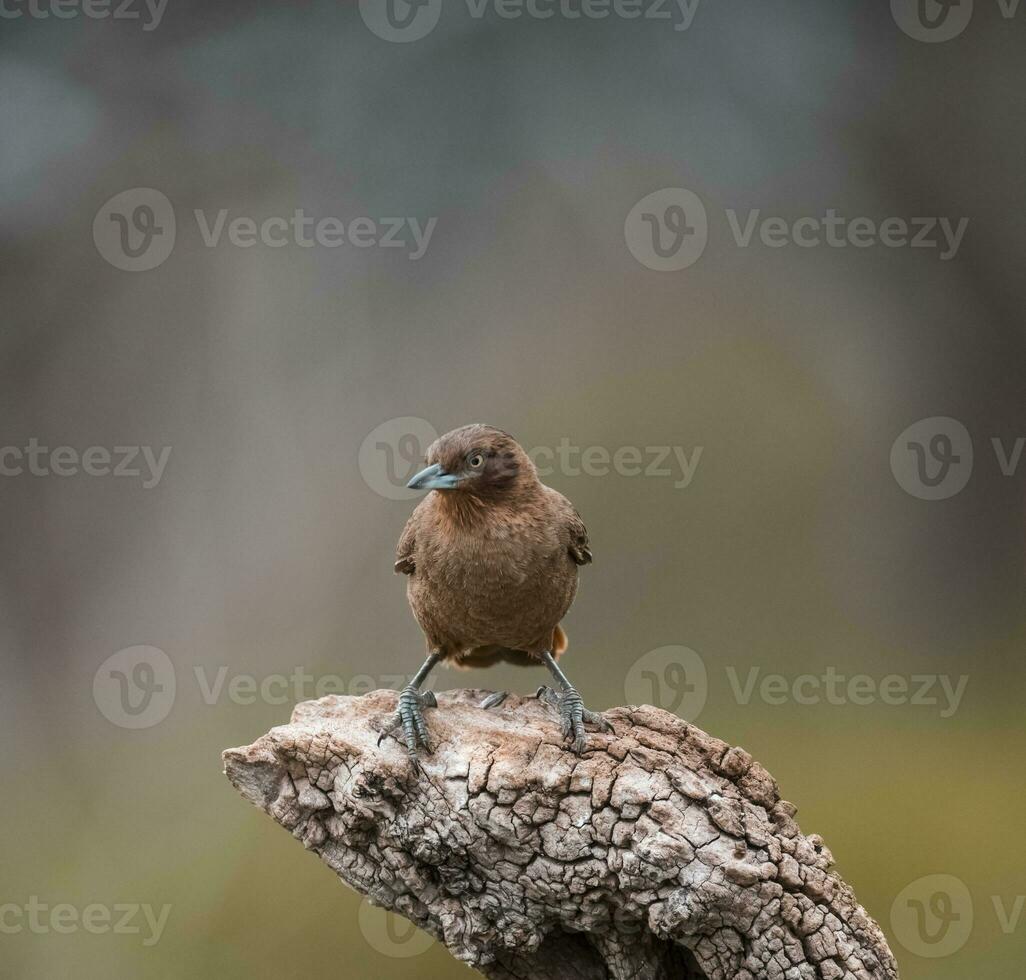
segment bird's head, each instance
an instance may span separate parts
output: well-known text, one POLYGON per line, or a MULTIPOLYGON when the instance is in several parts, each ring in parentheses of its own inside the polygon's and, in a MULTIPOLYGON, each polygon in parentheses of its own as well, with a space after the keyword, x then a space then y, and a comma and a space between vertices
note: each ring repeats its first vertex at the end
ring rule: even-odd
POLYGON ((451 431, 439 437, 428 449, 425 459, 426 467, 414 476, 406 486, 413 489, 429 489, 467 493, 482 498, 497 497, 537 482, 537 474, 533 463, 514 438, 502 430, 483 424, 470 424, 451 431))

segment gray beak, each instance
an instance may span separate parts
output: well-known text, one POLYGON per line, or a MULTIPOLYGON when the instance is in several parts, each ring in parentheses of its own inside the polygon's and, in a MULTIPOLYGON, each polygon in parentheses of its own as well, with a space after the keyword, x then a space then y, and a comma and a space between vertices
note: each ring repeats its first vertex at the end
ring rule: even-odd
POLYGON ((460 477, 445 472, 440 464, 433 464, 420 471, 408 482, 407 487, 411 489, 451 489, 456 487, 460 481, 460 477))

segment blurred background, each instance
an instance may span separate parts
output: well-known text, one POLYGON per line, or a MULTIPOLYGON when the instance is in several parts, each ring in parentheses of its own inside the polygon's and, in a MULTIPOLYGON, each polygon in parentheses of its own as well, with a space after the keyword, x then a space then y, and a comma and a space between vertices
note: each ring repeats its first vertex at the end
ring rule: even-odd
MULTIPOLYGON (((0 388, 0 601, 2 605, 0 975, 10 977, 464 976, 443 947, 361 900, 227 784, 219 754, 287 721, 295 700, 399 685, 420 665, 424 645, 392 566, 394 545, 415 500, 401 488, 434 433, 482 420, 513 432, 589 524, 595 555, 565 626, 572 640, 564 665, 593 708, 650 700, 749 750, 778 778, 806 833, 820 833, 912 980, 1012 976, 1026 954, 1023 693, 1026 386, 1023 13, 1009 0, 846 2, 493 3, 470 0, 260 3, 135 0, 119 9, 90 2, 5 0, 0 31, 0 270, 4 302, 0 388)), ((437 673, 433 686, 534 690, 544 673, 507 667, 484 674, 437 673)))

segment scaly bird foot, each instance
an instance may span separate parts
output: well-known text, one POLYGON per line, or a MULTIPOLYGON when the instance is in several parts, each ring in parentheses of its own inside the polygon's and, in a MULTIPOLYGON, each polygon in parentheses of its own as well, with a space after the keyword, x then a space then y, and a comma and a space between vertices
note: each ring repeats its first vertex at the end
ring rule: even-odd
POLYGON ((392 734, 397 728, 401 728, 408 754, 413 762, 417 764, 417 754, 418 746, 422 746, 430 754, 432 750, 425 721, 423 715, 422 707, 437 707, 436 697, 432 691, 421 692, 412 684, 408 684, 400 691, 396 712, 390 721, 388 728, 382 732, 379 743, 384 736, 392 734))
POLYGON ((508 698, 508 692, 502 691, 494 692, 480 702, 479 708, 487 709, 499 706, 508 698))
POLYGON ((572 749, 578 755, 582 755, 587 746, 587 734, 583 724, 595 725, 603 732, 613 731, 612 725, 598 713, 586 709, 578 691, 571 686, 560 694, 545 686, 541 686, 535 696, 559 711, 564 739, 572 739, 572 749))

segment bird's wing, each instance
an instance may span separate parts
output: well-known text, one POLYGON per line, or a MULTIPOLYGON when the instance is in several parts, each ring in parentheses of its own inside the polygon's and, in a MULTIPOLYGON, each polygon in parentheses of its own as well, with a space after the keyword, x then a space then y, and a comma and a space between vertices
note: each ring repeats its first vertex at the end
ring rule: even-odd
POLYGON ((406 523, 396 548, 396 560, 394 566, 395 572, 408 575, 413 573, 415 569, 415 550, 417 518, 416 511, 406 523))
POLYGON ((576 510, 571 506, 572 514, 569 521, 570 542, 568 548, 570 555, 576 564, 583 565, 591 563, 593 559, 587 529, 576 510))
POLYGON ((587 529, 576 509, 564 496, 551 488, 547 488, 553 496, 564 527, 567 538, 567 549, 574 562, 578 565, 583 565, 591 563, 593 559, 587 529))

